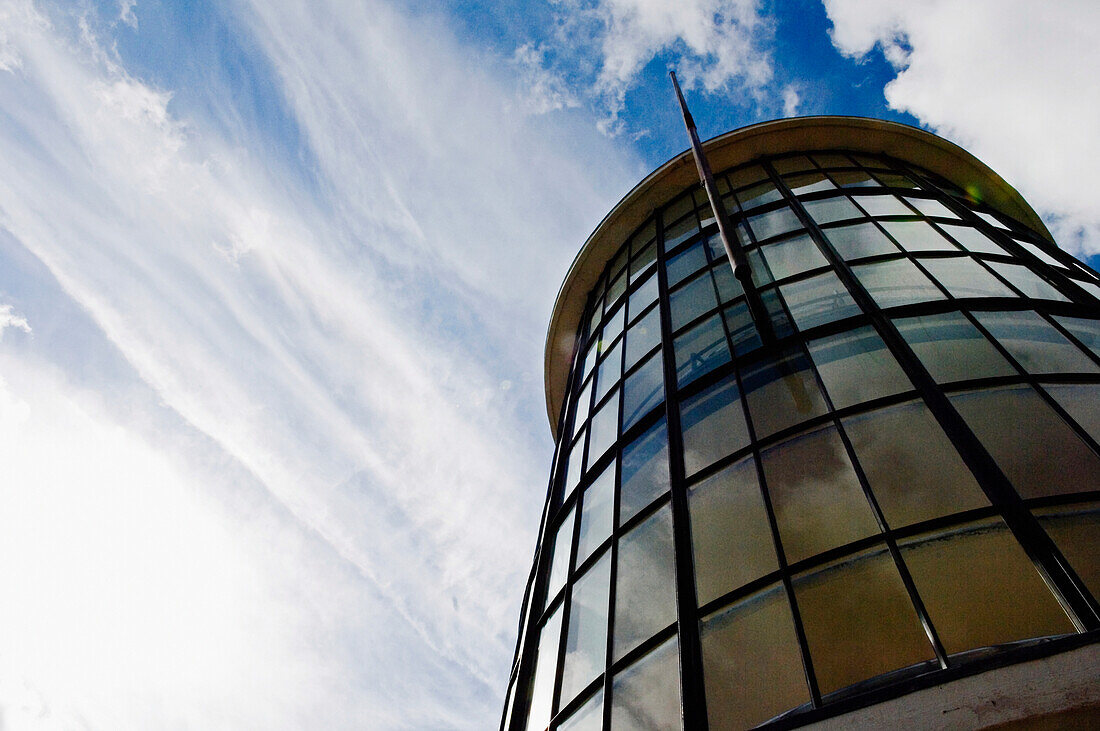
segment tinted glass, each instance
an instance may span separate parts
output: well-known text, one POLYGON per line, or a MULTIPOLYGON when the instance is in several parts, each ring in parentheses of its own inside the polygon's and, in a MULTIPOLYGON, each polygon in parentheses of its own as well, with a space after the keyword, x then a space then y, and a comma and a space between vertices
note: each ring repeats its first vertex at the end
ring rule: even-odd
POLYGON ((625 369, 630 369, 644 355, 660 342, 661 335, 660 328, 659 308, 654 308, 631 327, 627 332, 625 343, 625 369))
POLYGON ((1100 595, 1100 504, 1094 503, 1053 507, 1037 511, 1040 522, 1072 567, 1094 596, 1100 595))
POLYGON ((549 726, 552 697, 556 673, 557 653, 560 641, 561 619, 560 605, 546 622, 540 633, 532 692, 532 698, 526 728, 530 731, 541 731, 549 726))
POLYGON ((739 356, 749 352, 761 346, 760 336, 746 304, 742 301, 727 308, 722 313, 733 344, 734 353, 739 356))
POLYGON ((1035 312, 1023 311, 1019 312, 992 312, 974 313, 977 319, 1008 351, 1027 372, 1034 373, 1080 372, 1089 373, 1100 372, 1100 368, 1062 334, 1035 312))
POLYGON ((690 474, 747 445, 749 441, 739 393, 736 383, 732 378, 727 378, 682 401, 681 406, 681 422, 683 434, 685 470, 690 474))
POLYGON ((891 216, 895 215, 910 216, 915 214, 897 198, 891 195, 869 195, 856 198, 857 203, 872 216, 891 216))
POLYGON ((674 636, 618 674, 613 682, 611 718, 611 729, 681 729, 678 660, 678 642, 674 636))
POLYGON ((669 258, 666 265, 668 274, 668 286, 673 287, 707 264, 702 241, 698 242, 684 251, 669 258))
POLYGON ((628 520, 642 508, 669 490, 668 447, 667 432, 663 418, 643 434, 624 448, 622 458, 622 483, 620 501, 620 524, 628 520))
POLYGON ((615 609, 614 659, 619 658, 673 622, 676 617, 675 592, 675 577, 671 513, 667 504, 619 540, 615 609))
POLYGON ((913 263, 907 260, 890 261, 856 266, 852 269, 860 281, 879 305, 883 308, 913 303, 942 299, 944 295, 932 283, 913 263))
POLYGON ((587 464, 590 468, 607 450, 616 441, 618 434, 618 416, 620 391, 616 390, 611 397, 596 412, 591 421, 588 460, 587 464))
POLYGON ((596 387, 596 401, 600 401, 618 381, 621 375, 622 350, 621 345, 622 341, 618 341, 610 350, 605 358, 597 368, 596 387))
POLYGON ((565 721, 558 727, 559 731, 601 731, 603 724, 603 688, 599 689, 565 721))
POLYGON ((706 319, 675 338, 675 351, 678 383, 682 387, 696 378, 730 361, 731 357, 721 317, 717 314, 706 319))
POLYGON ((1001 254, 1007 254, 1004 249, 995 243, 979 230, 969 227, 944 225, 944 231, 967 250, 974 253, 1001 254))
POLYGON ((800 221, 791 209, 787 207, 783 207, 776 210, 750 217, 748 221, 750 228, 758 241, 789 232, 797 230, 802 227, 800 221))
POLYGON ((1091 319, 1060 316, 1053 318, 1096 355, 1100 357, 1100 321, 1091 319))
POLYGON ((1016 297, 1015 293, 974 260, 967 257, 954 257, 945 259, 930 259, 922 262, 933 278, 946 288, 951 295, 957 298, 990 297, 1016 297))
POLYGON ((937 217, 957 219, 959 217, 955 214, 939 201, 921 198, 906 198, 907 202, 918 209, 923 214, 930 217, 937 217))
POLYGON ((809 236, 804 235, 764 247, 763 252, 774 278, 781 279, 813 269, 829 265, 827 261, 809 236))
POLYGON ((659 350, 625 380, 623 390, 623 432, 627 430, 643 416, 664 400, 663 365, 662 355, 659 350))
POLYGON ((881 225, 905 249, 912 252, 935 251, 958 251, 956 247, 928 224, 920 221, 907 222, 891 221, 884 221, 881 225))
POLYGON ((628 316, 630 320, 634 320, 648 305, 657 300, 658 294, 658 279, 656 275, 650 275, 648 279, 636 290, 629 296, 628 305, 628 316))
POLYGON ((1076 422, 1096 441, 1100 442, 1100 384, 1044 384, 1044 390, 1048 392, 1069 415, 1076 422))
POLYGON ((673 330, 678 329, 697 317, 717 307, 718 303, 714 286, 709 273, 705 272, 671 294, 669 304, 673 330))
POLYGON ((571 599, 569 625, 567 634, 560 696, 563 705, 570 701, 604 670, 605 665, 608 609, 610 590, 610 556, 608 552, 574 583, 571 599))
POLYGON ((572 541, 575 510, 571 509, 554 534, 553 544, 553 551, 551 555, 551 569, 548 582, 548 598, 553 599, 564 585, 569 568, 570 556, 570 550, 572 541))
POLYGON ((743 382, 757 438, 762 439, 780 430, 825 413, 825 404, 812 373, 808 359, 800 354, 786 354, 777 359, 768 359, 746 368, 743 378, 743 382))
POLYGON ((826 229, 825 234, 842 258, 848 261, 864 257, 899 252, 897 248, 874 223, 864 223, 857 225, 826 229))
POLYGON ((845 196, 839 196, 815 201, 804 201, 803 206, 810 215, 819 225, 847 219, 862 218, 864 214, 845 196))
POLYGON ((604 540, 610 536, 613 525, 614 495, 616 466, 613 461, 584 491, 576 559, 576 565, 582 564, 604 540))
POLYGON ((839 409, 872 399, 912 389, 911 383, 874 329, 868 326, 810 342, 808 346, 815 365, 835 408, 839 409))
POLYGON ((1027 297, 1038 299, 1048 299, 1062 301, 1069 301, 1069 299, 1029 269, 1023 266, 998 262, 990 262, 989 266, 1027 297))
POLYGON ((955 312, 936 315, 899 319, 896 324, 901 334, 936 381, 941 383, 995 376, 1011 376, 1017 373, 999 352, 963 314, 955 312))
POLYGON ((830 271, 825 273, 780 286, 780 291, 796 324, 801 331, 829 322, 857 314, 861 311, 834 272, 830 271))

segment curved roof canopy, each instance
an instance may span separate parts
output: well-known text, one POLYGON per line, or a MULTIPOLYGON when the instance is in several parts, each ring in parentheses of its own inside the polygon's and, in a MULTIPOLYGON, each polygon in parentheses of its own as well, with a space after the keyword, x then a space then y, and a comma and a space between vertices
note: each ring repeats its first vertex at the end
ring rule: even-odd
MULTIPOLYGON (((702 143, 713 170, 720 171, 752 160, 758 157, 790 152, 834 149, 883 154, 905 160, 946 178, 995 209, 1023 223, 1053 242, 1051 235, 1039 217, 1020 194, 985 164, 957 145, 918 128, 887 121, 857 117, 823 116, 790 118, 751 125, 719 136, 702 143)), ((682 152, 649 175, 631 190, 605 217, 590 236, 571 265, 556 299, 546 338, 544 368, 547 414, 555 437, 578 328, 588 296, 610 258, 631 233, 654 211, 686 188, 700 181, 689 149, 682 152)))

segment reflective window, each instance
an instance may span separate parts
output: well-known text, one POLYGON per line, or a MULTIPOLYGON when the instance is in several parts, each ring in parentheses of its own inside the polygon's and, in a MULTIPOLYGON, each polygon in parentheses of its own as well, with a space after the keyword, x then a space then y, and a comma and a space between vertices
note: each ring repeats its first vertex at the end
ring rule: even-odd
POLYGON ((691 328, 675 339, 675 349, 678 383, 682 387, 698 377, 732 360, 720 316, 716 314, 691 328))
POLYGON ((858 203, 869 215, 877 217, 882 216, 913 216, 914 212, 893 195, 874 195, 872 196, 861 196, 856 199, 858 203))
POLYGON ((632 281, 637 274, 645 271, 648 267, 656 261, 656 242, 651 241, 631 263, 630 268, 630 273, 632 281))
POLYGON ((781 174, 791 173, 806 170, 810 170, 814 168, 813 164, 807 156, 803 155, 797 155, 774 160, 772 163, 776 171, 781 174))
POLYGON ((951 295, 957 298, 990 297, 1016 297, 1015 293, 997 279, 986 269, 969 257, 954 257, 945 259, 923 259, 922 264, 937 281, 946 288, 951 295))
POLYGON ((621 341, 617 341, 597 368, 596 389, 595 401, 600 401, 618 381, 621 375, 621 368, 622 354, 621 341))
POLYGON ((827 266, 828 262, 808 235, 804 235, 763 247, 764 256, 775 279, 782 279, 816 268, 827 266))
POLYGON ((897 570, 884 547, 847 557, 795 578, 794 589, 821 693, 826 694, 865 679, 932 659, 934 654, 909 599, 897 570))
POLYGON ((903 175, 891 173, 875 173, 884 186, 900 188, 915 188, 919 187, 916 183, 909 178, 903 175))
POLYGON ((812 341, 807 345, 815 365, 835 408, 839 409, 872 399, 897 393, 911 389, 912 385, 883 341, 869 325, 823 339, 812 341))
POLYGON ((623 420, 622 431, 626 431, 644 415, 664 401, 664 384, 662 355, 659 349, 655 354, 649 357, 642 366, 626 379, 623 388, 623 420))
POLYGON ((667 504, 619 540, 615 609, 614 640, 614 660, 618 659, 676 620, 674 551, 673 547, 671 510, 667 504))
POLYGON ((1015 312, 982 312, 974 314, 979 323, 994 336, 1028 373, 1080 372, 1091 373, 1100 372, 1100 368, 1087 356, 1037 313, 1029 311, 1015 312))
POLYGON ((935 251, 958 251, 956 247, 927 223, 920 221, 884 221, 881 225, 906 250, 912 252, 935 251))
POLYGON ((648 306, 657 300, 658 296, 658 278, 654 273, 636 290, 631 294, 628 301, 629 319, 633 320, 648 306))
POLYGON ((1100 321, 1091 319, 1061 316, 1055 316, 1054 319, 1096 355, 1100 358, 1100 321))
POLYGON ((1034 256, 1049 265, 1061 268, 1065 268, 1064 265, 1035 245, 1024 241, 1017 241, 1020 245, 1034 256))
POLYGON ((942 314, 900 319, 895 322, 901 334, 936 381, 940 383, 996 376, 1011 376, 1017 374, 1008 362, 962 313, 951 312, 942 314))
POLYGON ((625 273, 614 280, 608 289, 607 298, 608 305, 612 305, 625 293, 627 286, 627 277, 625 273))
POLYGON ((841 257, 847 261, 875 255, 897 253, 898 249, 874 223, 864 223, 858 225, 827 229, 825 233, 830 241, 841 257))
POLYGON ((558 726, 559 731, 601 731, 603 727, 603 689, 600 688, 566 720, 558 726))
POLYGON ((762 498, 754 460, 750 457, 726 468, 693 486, 688 495, 698 604, 704 604, 738 587, 778 569, 769 523, 762 498))
POLYGON ((868 187, 877 187, 878 183, 868 173, 857 170, 852 171, 830 172, 829 174, 836 184, 845 188, 868 187))
POLYGON ((835 427, 829 426, 799 435, 765 451, 761 455, 765 479, 787 561, 792 563, 878 532, 877 523, 835 427))
POLYGON ((776 432, 826 412, 824 400, 812 374, 809 362, 803 355, 795 353, 765 360, 746 369, 743 381, 757 439, 763 439, 776 432))
POLYGON ((803 206, 813 219, 820 225, 842 220, 864 217, 862 213, 845 195, 831 198, 803 202, 803 206))
POLYGON ((661 338, 659 308, 654 308, 631 327, 627 332, 625 343, 625 362, 624 369, 629 370, 643 356, 659 343, 661 338))
POLYGON ((956 394, 951 397, 952 402, 1023 498, 1041 497, 1096 489, 1100 488, 1100 460, 1056 413, 1028 386, 956 394), (1058 455, 1058 459, 1051 459, 1050 455, 1058 455))
POLYGON ((572 592, 560 696, 562 706, 569 702, 604 670, 605 665, 608 609, 610 590, 610 552, 606 552, 588 571, 575 582, 572 592))
POLYGON ((611 534, 613 526, 616 464, 612 462, 586 489, 583 495, 583 500, 577 547, 576 564, 580 566, 611 534))
POLYGON ((1037 299, 1048 299, 1062 301, 1069 301, 1069 299, 1029 269, 1020 265, 997 262, 989 262, 989 266, 1027 297, 1037 299))
POLYGON ((940 291, 913 263, 907 260, 895 260, 883 262, 853 266, 854 273, 879 306, 884 308, 907 304, 943 299, 944 295, 940 291))
POLYGON ((589 381, 578 395, 577 406, 574 423, 574 434, 578 431, 583 422, 587 418, 589 411, 591 399, 592 381, 589 381))
POLYGON ((800 229, 801 223, 798 218, 790 208, 784 207, 769 212, 750 217, 748 221, 750 228, 758 241, 800 229))
POLYGON ((681 729, 681 724, 678 661, 679 647, 675 635, 617 675, 613 681, 611 719, 611 729, 681 729))
POLYGON ((1041 524, 1080 578, 1095 596, 1100 596, 1100 504, 1096 503, 1089 504, 1052 507, 1037 512, 1041 524))
POLYGON ((554 535, 551 559, 551 569, 548 582, 548 591, 547 596, 552 599, 563 587, 569 570, 570 550, 572 540, 575 509, 571 508, 569 513, 559 526, 554 535))
POLYGON ((697 317, 717 307, 718 304, 714 286, 709 273, 704 273, 671 294, 669 304, 672 326, 675 331, 690 322, 697 317))
POLYGON ((789 709, 810 701, 787 598, 780 584, 745 598, 705 618, 701 624, 701 638, 709 724, 711 729, 741 729, 755 726, 789 709))
POLYGON ((734 353, 739 356, 754 350, 762 345, 758 331, 746 304, 743 300, 723 310, 723 316, 733 344, 734 353))
POLYGON ((740 202, 741 207, 746 210, 782 199, 780 192, 769 182, 764 182, 738 192, 737 197, 740 202))
POLYGON ((730 377, 682 401, 681 406, 681 422, 683 434, 685 470, 689 475, 748 444, 748 432, 741 405, 740 395, 735 381, 730 377))
POLYGON ((625 308, 620 307, 615 313, 608 318, 604 325, 600 338, 600 352, 604 353, 614 340, 621 334, 625 321, 625 308))
POLYGON ((566 476, 566 487, 565 494, 569 494, 579 483, 583 472, 583 462, 585 439, 585 434, 582 432, 573 445, 570 454, 566 476))
POLYGON ((718 292, 720 303, 725 304, 745 294, 742 285, 735 277, 731 266, 727 263, 724 265, 718 265, 711 269, 711 273, 714 279, 718 292))
POLYGON ((915 401, 844 419, 843 424, 859 462, 888 524, 895 528, 946 515, 987 506, 988 500, 931 413, 923 403, 915 401))
POLYGON ((916 208, 925 215, 931 217, 938 217, 956 219, 959 217, 940 202, 935 200, 920 198, 906 198, 907 202, 916 208))
POLYGON ((827 179, 823 173, 817 172, 813 172, 803 174, 785 177, 784 181, 794 194, 799 195, 804 195, 815 192, 835 189, 833 183, 827 179))
POLYGON ((596 412, 591 421, 588 460, 589 467, 597 461, 617 439, 618 433, 618 415, 620 391, 616 390, 611 397, 596 412))
POLYGON ((669 251, 673 249, 678 245, 699 233, 699 225, 698 221, 694 215, 690 215, 680 220, 665 227, 664 235, 664 247, 665 251, 669 251))
POLYGON ((662 419, 623 449, 621 476, 620 514, 619 523, 627 521, 643 508, 668 491, 669 487, 668 446, 667 432, 664 419, 662 419))
POLYGON ((859 308, 835 273, 830 271, 822 274, 780 286, 780 291, 796 324, 800 330, 806 330, 813 327, 860 313, 859 308))
POLYGON ((669 258, 666 265, 668 276, 668 287, 673 287, 703 267, 707 262, 703 243, 701 240, 684 251, 669 258))
POLYGON ((968 251, 974 253, 997 254, 1006 255, 1006 251, 977 229, 967 226, 952 226, 946 225, 942 228, 957 242, 968 251))
POLYGON ((1024 639, 1074 632, 1073 626, 1023 551, 1000 520, 953 528, 942 532, 917 536, 900 543, 903 558, 945 649, 952 653, 1024 639))
POLYGON ((1100 442, 1100 384, 1044 384, 1043 387, 1069 415, 1076 422, 1095 440, 1100 442))
POLYGON ((561 626, 561 607, 559 606, 546 622, 539 635, 531 703, 526 728, 530 731, 541 731, 548 727, 550 718, 561 626))

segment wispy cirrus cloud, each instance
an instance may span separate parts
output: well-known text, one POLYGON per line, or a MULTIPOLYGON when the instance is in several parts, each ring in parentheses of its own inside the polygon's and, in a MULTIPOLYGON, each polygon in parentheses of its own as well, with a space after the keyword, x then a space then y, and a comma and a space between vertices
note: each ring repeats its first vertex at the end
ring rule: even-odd
MULTIPOLYGON (((296 155, 279 140, 225 134, 265 127, 236 123, 248 104, 222 84, 203 89, 215 103, 180 106, 178 89, 152 83, 133 71, 111 35, 146 29, 141 6, 119 6, 138 26, 50 4, 16 0, 7 6, 0 57, 0 227, 43 268, 18 304, 36 326, 37 359, 75 327, 55 313, 61 297, 90 318, 81 333, 97 354, 118 356, 124 383, 93 409, 82 402, 99 390, 71 363, 40 379, 14 359, 0 360, 8 400, 22 404, 36 428, 23 430, 21 484, 6 483, 3 497, 43 534, 64 542, 68 521, 20 504, 16 492, 43 493, 58 507, 84 498, 75 465, 87 462, 87 483, 117 486, 117 495, 95 514, 104 526, 126 523, 124 549, 107 533, 81 532, 91 549, 55 563, 63 585, 123 549, 148 555, 148 562, 110 575, 118 590, 100 611, 55 614, 61 636, 96 635, 112 602, 167 612, 140 588, 144 572, 192 570, 164 558, 180 549, 165 520, 186 534, 221 536, 192 561, 200 574, 220 554, 243 557, 205 598, 237 607, 213 630, 199 608, 172 616, 185 643, 166 640, 167 620, 155 621, 96 677, 97 639, 61 675, 54 665, 8 666, 15 685, 93 727, 150 727, 186 718, 201 726, 485 727, 499 712, 549 455, 541 399, 541 340, 555 290, 579 243, 640 167, 585 125, 510 115, 522 102, 492 70, 474 68, 461 46, 429 18, 410 19, 386 3, 240 3, 215 20, 246 36, 304 142, 296 155), (232 674, 220 696, 204 678, 224 632, 238 632, 239 662, 286 667, 286 673, 232 674), (52 435, 61 443, 104 444, 101 458, 75 450, 64 473, 32 474, 52 435), (176 668, 183 691, 141 670, 155 656, 176 668), (121 676, 143 700, 127 714, 116 691, 121 676)), ((53 582, 8 563, 0 580, 20 591, 22 624, 52 597, 53 582)), ((25 658, 30 650, 0 644, 0 655, 25 658)), ((190 573, 177 590, 203 592, 190 573)), ((30 637, 45 637, 46 626, 32 623, 30 637)), ((117 626, 103 637, 125 637, 117 626)))
POLYGON ((857 0, 825 0, 835 46, 857 59, 879 48, 896 70, 896 77, 884 90, 891 107, 911 113, 935 131, 952 139, 994 168, 1041 212, 1059 243, 1076 255, 1100 254, 1100 223, 1096 203, 1100 189, 1093 167, 1100 154, 1100 141, 1095 132, 1095 120, 1100 118, 1100 90, 1094 79, 1100 56, 1095 37, 1100 28, 1100 6, 1087 0, 1043 4, 998 0, 940 0, 880 2, 857 0))

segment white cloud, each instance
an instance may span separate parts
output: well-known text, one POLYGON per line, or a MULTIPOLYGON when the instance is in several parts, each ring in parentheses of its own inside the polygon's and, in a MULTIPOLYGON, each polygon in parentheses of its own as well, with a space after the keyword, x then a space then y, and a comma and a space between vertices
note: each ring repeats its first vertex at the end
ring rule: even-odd
POLYGON ((134 29, 138 29, 138 22, 134 10, 137 4, 137 0, 118 0, 119 11, 118 16, 119 21, 124 23, 134 29))
POLYGON ((555 58, 545 63, 570 69, 572 81, 585 84, 599 100, 605 117, 601 122, 601 129, 614 135, 622 130, 619 115, 625 104, 626 94, 634 87, 643 68, 660 54, 670 53, 682 85, 717 92, 738 86, 757 96, 771 79, 773 71, 768 43, 772 32, 771 24, 759 11, 758 0, 685 0, 673 4, 662 0, 599 0, 594 3, 577 0, 561 0, 556 41, 552 44, 555 58))
POLYGON ((2 339, 4 330, 9 328, 19 329, 28 334, 31 332, 31 328, 25 317, 14 312, 13 306, 9 304, 0 305, 0 339, 2 339))
POLYGON ((792 117, 797 115, 801 101, 800 93, 797 87, 793 84, 789 84, 782 89, 783 117, 792 117))
MULTIPOLYGON (((232 686, 233 717, 192 726, 485 727, 499 711, 550 453, 541 404, 541 340, 556 288, 579 244, 604 212, 635 178, 638 166, 585 126, 559 129, 507 113, 521 104, 505 81, 474 67, 466 52, 428 18, 408 19, 385 4, 262 2, 239 10, 301 133, 303 149, 279 159, 279 140, 222 138, 214 130, 243 128, 179 110, 174 93, 133 76, 110 48, 110 31, 66 27, 66 12, 38 12, 27 2, 4 30, 12 71, 0 77, 0 223, 53 277, 157 398, 256 483, 257 501, 291 527, 257 532, 255 552, 276 593, 314 571, 316 560, 284 576, 278 551, 264 564, 264 549, 294 535, 304 551, 332 563, 302 594, 284 597, 269 625, 230 613, 226 626, 245 633, 225 648, 258 665, 281 665, 263 647, 289 655, 300 693, 285 693, 284 678, 260 675, 250 687, 232 686), (300 621, 309 625, 299 641, 316 643, 316 654, 296 647, 300 621), (294 166, 305 168, 314 185, 295 183, 294 166)), ((226 702, 194 668, 216 662, 220 627, 188 634, 195 646, 180 693, 163 684, 150 691, 149 713, 126 716, 124 693, 82 694, 76 681, 54 682, 57 669, 38 665, 15 681, 33 697, 68 707, 94 727, 147 727, 226 702)), ((145 478, 163 467, 154 454, 102 445, 118 464, 102 481, 145 478)), ((132 545, 156 549, 138 572, 185 570, 154 544, 159 532, 135 524, 132 545)), ((158 643, 128 645, 118 673, 135 678, 153 661, 158 643)), ((216 504, 230 488, 182 473, 171 490, 206 490, 216 504)), ((64 440, 97 444, 95 423, 61 433, 64 440)), ((206 514, 181 507, 170 514, 201 530, 206 514)), ((122 510, 137 487, 128 483, 104 510, 122 510)), ((80 673, 101 646, 91 637, 81 647, 80 673)), ((212 587, 218 601, 235 601, 229 579, 212 587)), ((149 498, 148 511, 177 506, 176 497, 149 498)), ((137 605, 166 613, 156 599, 137 592, 137 605)), ((233 90, 210 87, 217 111, 233 90)), ((230 539, 218 538, 212 553, 238 551, 230 539)), ((77 634, 80 618, 65 614, 66 632, 77 634)), ((54 491, 78 472, 51 477, 54 491)), ((135 637, 152 638, 163 625, 155 623, 135 637)), ((70 418, 60 405, 46 423, 70 418)))
POLYGON ((1096 133, 1096 120, 1100 118, 1100 86, 1095 83, 1095 70, 1100 67, 1100 47, 1094 42, 1100 30, 1100 5, 1090 0, 1067 0, 1055 3, 1035 3, 1024 0, 875 0, 825 0, 835 45, 846 54, 859 58, 878 46, 897 70, 897 77, 885 87, 886 98, 893 108, 911 113, 928 126, 970 150, 1018 189, 1045 218, 1060 245, 1079 255, 1100 253, 1100 182, 1093 168, 1100 155, 1100 138, 1096 133))

